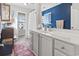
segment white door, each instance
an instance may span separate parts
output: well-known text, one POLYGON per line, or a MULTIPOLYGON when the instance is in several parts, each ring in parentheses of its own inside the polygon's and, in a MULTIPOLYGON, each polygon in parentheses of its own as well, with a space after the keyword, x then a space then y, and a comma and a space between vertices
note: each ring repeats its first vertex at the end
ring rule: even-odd
POLYGON ((28 34, 30 37, 30 30, 36 30, 36 25, 37 27, 36 22, 36 11, 33 11, 29 13, 28 24, 28 34))
POLYGON ((40 39, 39 51, 39 55, 42 56, 52 56, 53 55, 53 51, 52 48, 53 50, 52 42, 52 38, 44 36, 41 36, 40 39))

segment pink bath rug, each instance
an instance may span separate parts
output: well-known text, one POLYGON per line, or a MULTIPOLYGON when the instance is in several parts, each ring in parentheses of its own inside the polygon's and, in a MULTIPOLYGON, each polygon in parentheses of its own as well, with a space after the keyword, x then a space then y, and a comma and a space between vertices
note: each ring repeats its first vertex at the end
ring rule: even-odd
POLYGON ((25 45, 23 44, 25 43, 17 43, 13 45, 15 46, 14 47, 13 51, 15 56, 35 56, 35 55, 31 49, 30 49, 25 45))

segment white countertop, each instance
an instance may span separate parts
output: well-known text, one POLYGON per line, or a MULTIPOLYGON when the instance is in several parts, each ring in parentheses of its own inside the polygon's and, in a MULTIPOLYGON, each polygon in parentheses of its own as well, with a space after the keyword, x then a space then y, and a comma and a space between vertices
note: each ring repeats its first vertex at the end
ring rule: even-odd
POLYGON ((38 30, 31 30, 37 32, 41 34, 42 34, 55 38, 59 40, 62 40, 66 42, 74 44, 79 45, 79 31, 75 30, 71 30, 63 29, 53 29, 52 31, 48 31, 38 30))

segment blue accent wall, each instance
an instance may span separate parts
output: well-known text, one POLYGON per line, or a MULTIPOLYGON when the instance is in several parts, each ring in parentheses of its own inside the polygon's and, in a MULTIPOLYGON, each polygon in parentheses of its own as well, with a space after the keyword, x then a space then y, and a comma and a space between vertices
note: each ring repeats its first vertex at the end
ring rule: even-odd
POLYGON ((46 10, 42 12, 42 16, 47 13, 51 12, 51 26, 52 28, 56 28, 56 20, 62 20, 63 18, 64 22, 64 29, 70 29, 71 27, 71 7, 72 3, 64 3, 60 4, 56 6, 46 10))

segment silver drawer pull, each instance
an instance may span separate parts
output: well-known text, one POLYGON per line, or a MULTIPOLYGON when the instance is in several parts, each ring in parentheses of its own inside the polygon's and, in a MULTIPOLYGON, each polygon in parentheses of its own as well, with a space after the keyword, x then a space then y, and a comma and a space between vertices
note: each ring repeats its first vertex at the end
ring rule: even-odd
POLYGON ((66 49, 63 47, 61 47, 61 49, 66 49))

